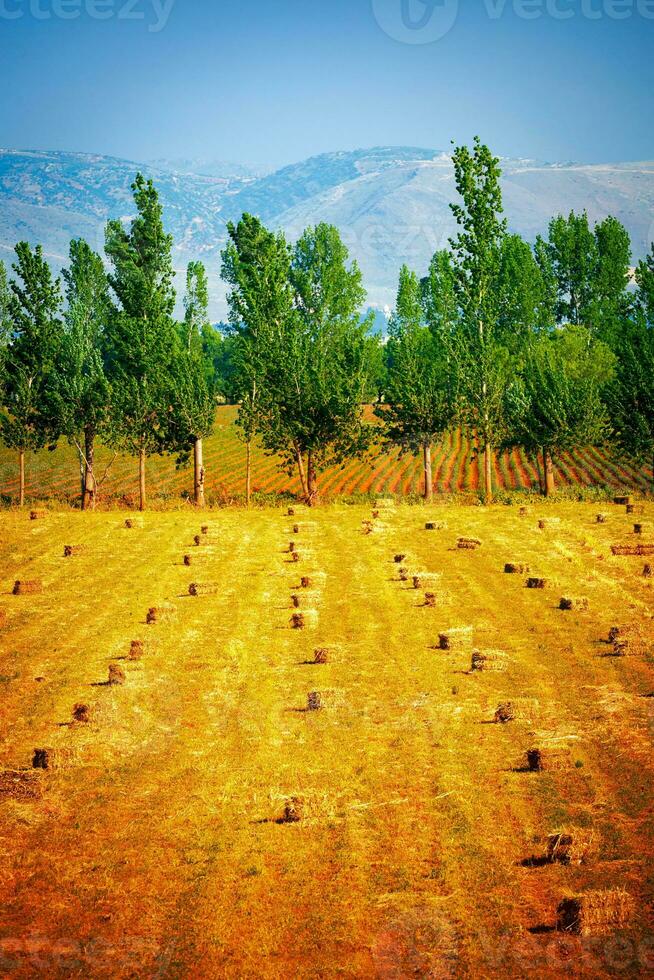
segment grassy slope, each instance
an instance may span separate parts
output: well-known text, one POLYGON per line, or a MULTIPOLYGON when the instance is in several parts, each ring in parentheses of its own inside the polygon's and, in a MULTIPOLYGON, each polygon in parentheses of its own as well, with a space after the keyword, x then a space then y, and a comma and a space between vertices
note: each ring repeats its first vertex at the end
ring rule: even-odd
MULTIPOLYGON (((367 460, 353 460, 340 467, 333 467, 321 475, 320 486, 328 494, 364 492, 421 493, 422 475, 420 460, 411 456, 399 457, 396 451, 385 453, 374 451, 367 460)), ((211 496, 224 499, 244 492, 245 450, 237 435, 234 406, 218 409, 216 433, 206 441, 207 490, 211 496)), ((643 490, 651 487, 651 470, 638 470, 622 462, 616 461, 595 450, 585 450, 564 457, 556 466, 559 484, 606 484, 643 490)), ((78 494, 79 479, 76 452, 63 442, 55 453, 30 454, 27 459, 28 494, 35 498, 57 497, 71 499, 78 494)), ((479 467, 470 442, 453 432, 434 451, 434 486, 440 492, 473 490, 479 486, 479 467)), ((177 470, 171 457, 154 457, 148 461, 148 475, 151 494, 178 496, 193 489, 190 469, 177 470)), ((291 477, 279 471, 276 460, 265 456, 262 450, 255 448, 253 466, 253 488, 264 491, 299 491, 299 482, 294 473, 291 477)), ((520 451, 498 459, 496 467, 497 487, 510 489, 537 486, 537 474, 534 466, 520 451)), ((136 492, 136 461, 127 457, 115 461, 102 488, 103 494, 135 496, 136 492)), ((0 446, 0 495, 16 496, 18 484, 16 456, 0 446)), ((97 470, 99 478, 114 455, 100 448, 97 470)))
POLYGON ((362 507, 334 507, 298 514, 302 562, 292 566, 287 551, 293 520, 272 511, 210 514, 208 544, 190 549, 200 519, 183 513, 148 514, 128 531, 117 514, 50 514, 36 522, 16 513, 0 515, 0 605, 9 617, 0 637, 0 767, 29 766, 34 746, 74 747, 71 766, 44 774, 42 801, 1 800, 0 965, 13 976, 198 976, 261 977, 562 975, 595 977, 616 974, 617 949, 631 975, 644 975, 645 938, 652 933, 654 814, 652 809, 654 702, 641 696, 654 688, 653 657, 607 658, 601 640, 614 622, 635 622, 652 636, 653 584, 641 576, 643 559, 612 558, 608 544, 628 538, 632 519, 613 507, 608 525, 596 525, 587 505, 557 505, 560 527, 540 532, 536 513, 521 519, 514 509, 390 508, 372 536, 361 535, 362 507), (557 902, 569 891, 625 885, 638 900, 640 916, 623 951, 605 940, 596 946, 529 929, 553 924, 557 902), (546 834, 565 826, 593 827, 601 836, 600 859, 586 867, 521 868, 522 859, 543 853, 546 834), (502 648, 511 657, 506 673, 466 674, 470 658, 433 649, 439 630, 472 624, 478 648, 502 648), (527 748, 563 738, 582 767, 539 776, 515 772, 527 748), (420 594, 398 580, 392 555, 406 551, 411 569, 441 573, 436 610, 422 607, 420 594), (316 618, 304 632, 289 629, 290 595, 302 573, 315 577, 309 602, 316 618), (522 578, 502 575, 505 560, 528 560, 553 582, 548 592, 527 591, 522 578), (534 699, 525 717, 505 726, 490 724, 497 703, 508 698, 534 699), (146 608, 166 599, 177 604, 176 622, 145 627, 146 608), (307 816, 297 825, 278 825, 286 795, 304 796, 307 816), (334 688, 337 702, 320 713, 304 713, 307 692, 334 688), (71 728, 66 724, 77 700, 95 705, 95 723, 71 728), (44 594, 13 598, 9 588, 19 578, 43 578, 44 594), (555 607, 561 594, 589 596, 589 613, 562 613, 555 607), (102 687, 110 661, 124 663, 126 686, 102 687), (131 639, 144 637, 148 648, 140 663, 122 662, 131 639), (191 580, 220 584, 215 597, 184 596, 191 580), (332 664, 305 664, 317 644, 336 647, 332 664), (459 534, 480 536, 482 550, 467 553, 452 548, 459 534), (63 543, 84 544, 81 557, 62 559, 63 543), (432 515, 450 526, 432 534, 420 529, 432 515), (180 562, 185 550, 198 560, 190 569, 180 562))

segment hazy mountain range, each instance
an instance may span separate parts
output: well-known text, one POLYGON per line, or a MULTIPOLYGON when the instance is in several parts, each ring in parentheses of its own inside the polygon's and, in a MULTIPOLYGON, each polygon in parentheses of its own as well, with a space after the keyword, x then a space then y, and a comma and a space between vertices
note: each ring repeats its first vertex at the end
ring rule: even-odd
MULTIPOLYGON (((226 236, 226 223, 249 210, 271 226, 284 228, 294 238, 306 226, 323 220, 337 225, 363 272, 370 305, 382 308, 393 304, 399 268, 404 261, 423 274, 434 250, 445 245, 454 225, 448 205, 455 195, 451 158, 447 153, 412 147, 384 147, 324 154, 262 176, 236 164, 197 160, 156 161, 145 164, 100 155, 60 152, 0 150, 0 256, 9 264, 16 241, 41 242, 54 268, 66 263, 69 238, 83 235, 95 249, 102 250, 105 220, 109 217, 129 218, 133 212, 130 184, 138 168, 155 179, 163 201, 166 225, 175 237, 175 267, 181 271, 190 258, 202 258, 209 270, 213 316, 225 316, 225 288, 220 279, 220 251, 226 236)), ((631 233, 635 259, 643 256, 654 238, 654 162, 591 165, 503 159, 504 205, 510 228, 531 240, 544 231, 552 214, 586 209, 593 222, 613 213, 631 233)), ((180 274, 177 285, 183 290, 183 278, 180 274)))

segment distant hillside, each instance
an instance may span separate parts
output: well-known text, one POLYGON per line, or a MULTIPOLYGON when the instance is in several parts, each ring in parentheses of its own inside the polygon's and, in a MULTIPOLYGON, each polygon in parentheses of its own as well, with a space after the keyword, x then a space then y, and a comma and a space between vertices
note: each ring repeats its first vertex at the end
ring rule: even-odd
MULTIPOLYGON (((384 147, 323 154, 259 178, 243 167, 180 160, 145 164, 98 155, 58 152, 0 150, 0 257, 10 260, 16 240, 41 242, 56 269, 65 263, 69 238, 82 234, 98 251, 102 248, 106 218, 132 215, 130 184, 138 168, 156 180, 164 205, 166 222, 175 237, 175 265, 181 272, 190 258, 203 258, 209 270, 214 316, 224 316, 224 286, 220 281, 220 251, 225 241, 227 220, 237 219, 244 210, 255 213, 272 226, 284 228, 293 238, 307 225, 326 220, 337 225, 363 272, 370 305, 382 308, 393 303, 399 266, 405 261, 422 274, 434 250, 445 245, 453 227, 449 204, 455 195, 450 155, 432 150, 406 147, 384 147), (212 171, 207 175, 183 171, 194 165, 212 171)), ((510 227, 530 240, 545 230, 551 214, 586 209, 593 222, 614 213, 631 233, 636 259, 645 253, 654 237, 654 162, 597 165, 540 163, 529 160, 504 160, 504 202, 510 227)))

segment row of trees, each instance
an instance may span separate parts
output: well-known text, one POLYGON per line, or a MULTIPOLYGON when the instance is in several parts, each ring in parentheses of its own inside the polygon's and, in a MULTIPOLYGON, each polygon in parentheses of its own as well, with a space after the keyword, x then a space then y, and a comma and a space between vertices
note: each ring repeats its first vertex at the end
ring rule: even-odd
POLYGON ((538 463, 543 493, 554 491, 553 459, 567 450, 612 441, 616 447, 637 461, 654 464, 654 359, 653 254, 639 264, 635 274, 636 290, 631 289, 631 245, 625 228, 611 216, 591 230, 586 213, 553 218, 547 239, 539 237, 533 247, 509 232, 503 219, 499 163, 478 140, 472 150, 462 146, 454 152, 456 184, 461 203, 451 206, 460 228, 449 248, 434 255, 427 277, 421 281, 406 267, 402 269, 389 346, 388 409, 378 413, 389 422, 388 437, 414 451, 421 447, 425 456, 425 493, 431 495, 430 446, 457 423, 474 437, 483 459, 485 498, 493 499, 494 449, 524 448, 538 463))
POLYGON ((194 500, 204 504, 203 440, 211 431, 219 396, 239 402, 238 424, 246 447, 246 497, 251 493, 251 444, 255 437, 290 470, 296 467, 305 499, 316 502, 320 469, 361 454, 377 439, 423 455, 425 497, 432 497, 431 447, 449 430, 461 426, 472 436, 483 463, 485 499, 492 500, 496 453, 519 445, 537 460, 543 493, 554 490, 554 461, 563 451, 609 441, 633 460, 654 463, 654 250, 631 275, 631 247, 627 231, 612 217, 591 228, 586 214, 553 218, 547 235, 532 246, 508 231, 502 212, 499 162, 480 141, 453 152, 458 202, 451 207, 459 229, 447 248, 436 253, 423 280, 403 266, 387 344, 371 335, 361 274, 334 227, 324 224, 306 230, 294 245, 249 214, 229 226, 221 273, 229 286, 229 327, 225 338, 209 324, 206 273, 200 261, 188 265, 183 321, 175 320, 171 237, 165 234, 157 191, 139 174, 133 186, 137 216, 128 229, 119 221, 108 222, 105 249, 110 271, 83 240, 71 242, 69 267, 63 272, 64 296, 40 250, 19 243, 11 282, 0 262, 0 438, 20 454, 20 501, 24 501, 24 452, 54 446, 63 435, 78 449, 83 507, 93 505, 103 478, 95 469, 95 440, 139 458, 140 507, 146 503, 145 461, 153 453, 173 453, 181 463, 194 457, 194 500), (363 418, 366 402, 375 403, 378 427, 363 418))
POLYGON ((137 215, 127 230, 119 220, 107 224, 105 251, 110 266, 107 274, 102 259, 81 239, 70 243, 70 265, 62 272, 63 282, 54 278, 40 246, 33 249, 25 242, 17 244, 13 279, 8 281, 4 265, 0 264, 0 439, 18 452, 20 476, 19 500, 25 502, 25 452, 55 447, 62 436, 75 446, 79 458, 82 508, 94 505, 102 478, 96 471, 95 448, 98 437, 117 452, 124 451, 138 458, 140 508, 146 505, 145 459, 153 453, 172 452, 181 460, 193 454, 195 502, 204 503, 204 472, 201 441, 212 431, 217 395, 215 332, 209 323, 206 272, 199 261, 188 265, 183 322, 175 321, 171 237, 164 232, 161 207, 154 185, 138 174, 133 187, 137 215))

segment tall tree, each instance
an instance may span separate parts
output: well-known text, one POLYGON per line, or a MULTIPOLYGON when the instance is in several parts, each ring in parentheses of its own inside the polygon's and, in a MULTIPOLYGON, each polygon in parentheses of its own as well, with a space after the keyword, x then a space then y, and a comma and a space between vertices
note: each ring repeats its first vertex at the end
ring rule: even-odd
POLYGON ((289 275, 295 294, 296 316, 287 321, 288 330, 283 347, 278 350, 278 360, 285 368, 274 377, 275 409, 267 437, 271 448, 290 459, 290 446, 307 458, 307 498, 310 505, 318 498, 317 472, 327 462, 342 462, 346 457, 363 454, 369 444, 370 428, 363 421, 363 403, 369 387, 374 339, 368 336, 373 316, 362 318, 362 307, 366 296, 357 262, 349 262, 348 251, 335 227, 324 223, 305 230, 295 246, 289 275))
MULTIPOLYGON (((423 304, 424 290, 413 272, 405 265, 401 270, 395 310, 390 322, 390 338, 388 344, 388 376, 386 390, 388 405, 377 407, 376 414, 384 423, 385 440, 405 450, 423 453, 424 497, 429 502, 433 496, 432 450, 434 441, 453 425, 454 407, 451 379, 442 327, 436 326, 433 331, 426 325, 423 304)), ((439 301, 440 291, 436 288, 437 278, 432 267, 428 293, 432 318, 437 319, 436 310, 443 306, 439 301)))
POLYGON ((554 462, 562 453, 604 441, 610 432, 608 415, 602 399, 603 389, 613 375, 614 357, 606 344, 593 338, 592 332, 587 327, 568 325, 561 330, 535 336, 528 349, 521 371, 507 387, 506 398, 511 425, 505 445, 519 445, 538 462, 541 454, 543 465, 541 482, 543 491, 548 497, 555 491, 554 462))
POLYGON ((596 242, 597 258, 593 286, 593 295, 587 317, 587 322, 595 334, 611 346, 615 344, 626 327, 632 311, 632 298, 628 290, 631 276, 631 244, 628 232, 616 218, 610 216, 596 225, 594 232, 596 242))
POLYGON ((39 245, 33 251, 27 242, 21 242, 16 247, 17 261, 12 265, 16 278, 12 280, 9 307, 11 338, 4 357, 3 411, 0 415, 0 435, 5 445, 19 452, 19 502, 22 507, 25 499, 25 453, 56 444, 58 433, 52 397, 52 379, 60 331, 61 294, 59 280, 54 278, 39 245))
POLYGON ((457 237, 451 240, 454 261, 455 287, 460 314, 452 345, 453 364, 456 370, 459 402, 462 421, 470 433, 475 435, 484 457, 484 486, 486 502, 492 502, 494 446, 502 437, 504 418, 504 391, 511 372, 511 358, 500 316, 500 303, 497 286, 501 269, 503 240, 506 234, 506 222, 501 218, 502 208, 499 161, 477 137, 471 150, 465 146, 456 148, 453 155, 456 187, 462 202, 450 205, 460 229, 457 237))
MULTIPOLYGON (((263 431, 271 411, 270 391, 266 381, 277 369, 272 356, 280 349, 288 327, 288 320, 294 316, 292 288, 290 282, 290 250, 282 233, 273 234, 257 218, 245 213, 237 225, 228 223, 229 242, 223 252, 222 277, 231 287, 228 297, 230 325, 235 339, 234 362, 235 367, 234 392, 239 402, 238 424, 246 446, 246 503, 250 503, 251 487, 251 444, 256 433, 263 431)), ((306 480, 301 459, 296 452, 295 457, 306 493, 306 480)))
POLYGON ((62 272, 66 287, 67 308, 64 315, 64 328, 57 358, 54 379, 54 388, 61 431, 77 449, 80 468, 82 509, 95 506, 98 488, 95 466, 95 449, 96 437, 106 418, 110 394, 104 363, 105 334, 110 310, 107 279, 102 260, 82 238, 70 242, 70 266, 62 272))
POLYGON ((138 173, 132 187, 137 214, 127 230, 118 219, 107 223, 105 251, 113 269, 108 279, 116 300, 109 319, 107 334, 108 374, 112 389, 109 440, 117 448, 137 457, 139 462, 139 506, 142 511, 146 505, 146 459, 149 454, 167 452, 174 378, 173 363, 179 348, 179 339, 173 317, 175 298, 171 252, 173 237, 165 233, 162 218, 162 209, 154 183, 138 173))
POLYGON ((181 458, 185 458, 192 449, 194 476, 194 499, 197 506, 205 506, 205 472, 203 452, 203 441, 212 431, 215 419, 216 400, 208 381, 208 373, 203 344, 203 333, 209 325, 207 277, 203 264, 197 261, 189 263, 187 268, 186 291, 184 300, 185 314, 184 322, 180 326, 181 350, 173 365, 174 389, 170 441, 174 442, 181 458))
POLYGON ((11 303, 11 292, 4 263, 0 259, 0 394, 2 391, 2 374, 5 355, 12 336, 11 303))
MULTIPOLYGON (((597 241, 590 227, 587 213, 577 214, 571 211, 567 218, 560 215, 550 221, 548 240, 544 248, 549 258, 557 286, 557 319, 559 323, 586 324, 594 295, 594 280, 598 263, 597 241)), ((541 239, 538 247, 543 248, 541 239)))

